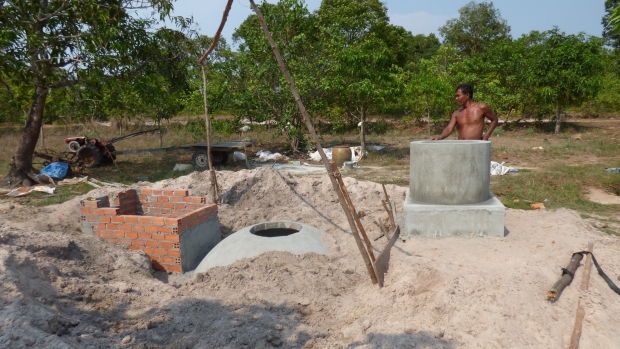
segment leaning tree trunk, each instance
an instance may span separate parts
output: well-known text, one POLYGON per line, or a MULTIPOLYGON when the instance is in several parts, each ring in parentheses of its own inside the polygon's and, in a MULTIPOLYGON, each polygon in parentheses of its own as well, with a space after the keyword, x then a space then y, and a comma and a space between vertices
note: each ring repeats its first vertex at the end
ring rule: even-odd
POLYGON ((32 170, 32 166, 33 154, 39 138, 42 124, 43 114, 46 98, 48 92, 48 88, 37 86, 35 90, 31 106, 24 130, 14 156, 14 166, 8 176, 15 178, 27 178, 26 173, 32 170))
POLYGON ((556 119, 555 130, 554 132, 556 135, 560 133, 560 130, 562 121, 562 117, 561 108, 559 104, 557 106, 556 115, 556 119))

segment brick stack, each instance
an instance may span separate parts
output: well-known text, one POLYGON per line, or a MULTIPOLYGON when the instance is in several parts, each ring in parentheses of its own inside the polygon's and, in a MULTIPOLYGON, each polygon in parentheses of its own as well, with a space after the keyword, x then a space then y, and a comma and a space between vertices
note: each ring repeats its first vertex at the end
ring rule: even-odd
POLYGON ((184 246, 181 243, 183 233, 190 230, 198 225, 209 221, 217 217, 217 205, 205 204, 205 197, 193 197, 189 195, 187 190, 176 190, 130 189, 120 193, 112 199, 113 206, 111 208, 107 197, 90 199, 81 201, 81 213, 82 229, 85 234, 92 234, 110 242, 128 247, 133 250, 143 250, 149 257, 154 269, 172 272, 184 272, 181 259, 184 246))

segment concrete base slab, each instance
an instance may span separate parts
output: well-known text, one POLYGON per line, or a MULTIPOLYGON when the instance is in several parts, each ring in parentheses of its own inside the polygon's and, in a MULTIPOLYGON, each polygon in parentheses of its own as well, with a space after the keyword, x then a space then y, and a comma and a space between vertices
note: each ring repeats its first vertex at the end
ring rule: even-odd
POLYGON ((412 201, 408 190, 404 205, 403 223, 405 227, 401 233, 401 238, 406 239, 419 236, 433 238, 475 234, 481 236, 504 236, 505 207, 497 198, 490 194, 491 199, 477 204, 452 205, 425 204, 412 201))

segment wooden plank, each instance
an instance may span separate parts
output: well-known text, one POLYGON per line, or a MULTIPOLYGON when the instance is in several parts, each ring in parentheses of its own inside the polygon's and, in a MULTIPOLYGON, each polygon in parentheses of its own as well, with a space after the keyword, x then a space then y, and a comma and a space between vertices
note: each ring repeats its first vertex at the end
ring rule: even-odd
POLYGON ((398 239, 400 235, 400 227, 397 226, 388 243, 383 250, 378 256, 374 264, 375 272, 377 276, 378 282, 380 287, 383 287, 384 283, 384 277, 387 272, 389 268, 390 253, 391 249, 394 245, 398 239))

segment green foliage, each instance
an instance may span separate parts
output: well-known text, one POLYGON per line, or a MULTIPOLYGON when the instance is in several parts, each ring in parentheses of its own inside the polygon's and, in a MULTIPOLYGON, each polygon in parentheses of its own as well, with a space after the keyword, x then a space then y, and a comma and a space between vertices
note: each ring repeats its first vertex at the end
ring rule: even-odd
POLYGON ((450 44, 458 48, 459 51, 467 55, 474 55, 483 51, 493 43, 500 41, 510 40, 510 28, 505 20, 501 18, 500 11, 494 7, 492 2, 488 3, 486 2, 478 3, 471 1, 466 5, 459 9, 459 18, 449 19, 445 25, 439 28, 439 32, 444 38, 444 43, 450 44))

